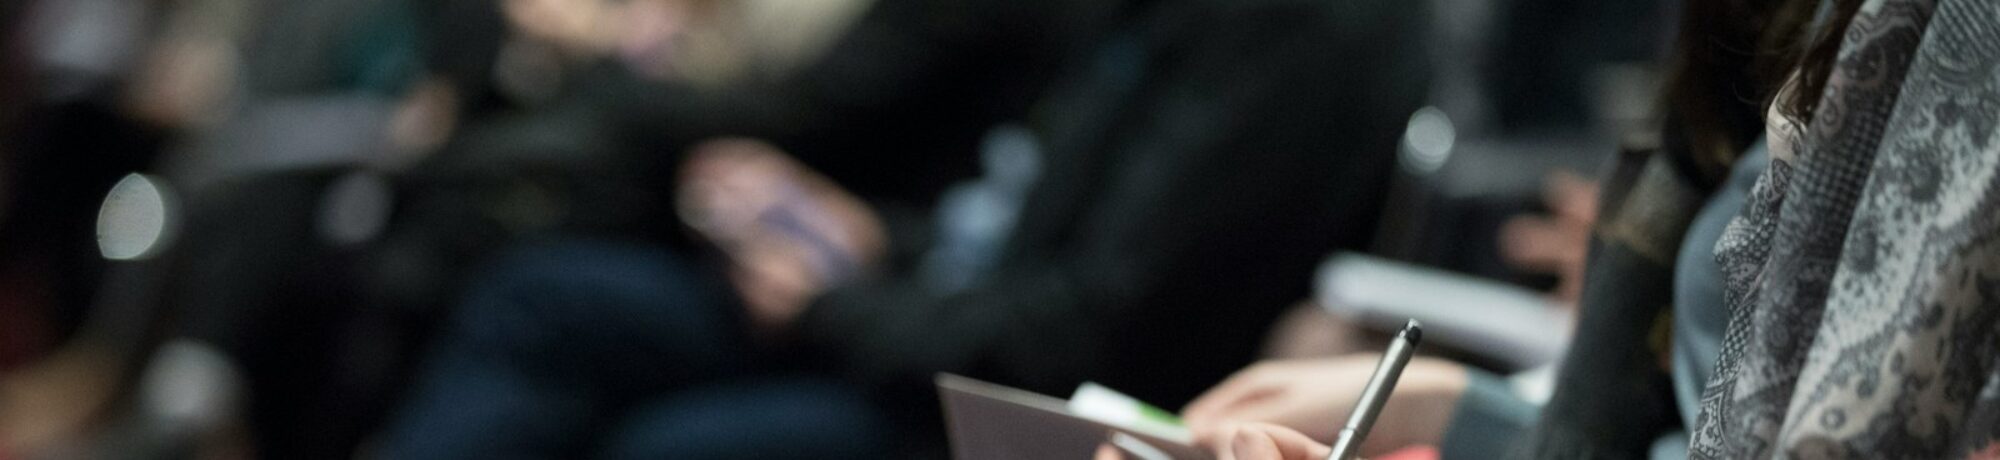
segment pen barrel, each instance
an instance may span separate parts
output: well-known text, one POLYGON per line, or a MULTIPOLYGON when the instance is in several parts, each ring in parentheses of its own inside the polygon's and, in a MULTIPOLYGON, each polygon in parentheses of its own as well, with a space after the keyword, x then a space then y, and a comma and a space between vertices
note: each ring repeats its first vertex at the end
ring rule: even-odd
POLYGON ((1405 367, 1411 358, 1415 344, 1409 339, 1400 336, 1392 341, 1363 390, 1359 400, 1332 447, 1331 460, 1348 460, 1356 457, 1361 443, 1372 427, 1395 387, 1405 367))
POLYGON ((1359 445, 1358 431, 1352 428, 1343 428, 1339 433, 1333 445, 1333 449, 1327 460, 1350 460, 1356 458, 1359 450, 1359 445))

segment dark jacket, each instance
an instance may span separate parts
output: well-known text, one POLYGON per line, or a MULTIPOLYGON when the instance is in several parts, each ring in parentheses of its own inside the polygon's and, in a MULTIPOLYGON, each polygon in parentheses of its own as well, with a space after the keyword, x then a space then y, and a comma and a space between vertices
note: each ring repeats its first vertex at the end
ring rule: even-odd
POLYGON ((602 130, 650 163, 636 166, 648 171, 672 173, 688 145, 718 136, 748 136, 767 140, 875 204, 927 208, 947 186, 976 174, 976 150, 981 136, 993 125, 1019 119, 1065 65, 1091 43, 1136 0, 878 0, 816 61, 777 81, 743 81, 724 87, 697 87, 633 79, 621 70, 598 69, 586 78, 574 108, 601 119, 602 130))
POLYGON ((1280 309, 1305 297, 1313 263, 1334 249, 1360 247, 1372 234, 1403 123, 1421 101, 1426 83, 1415 4, 1399 0, 1158 1, 1131 12, 1082 59, 1071 62, 1035 105, 1030 121, 1045 146, 1043 169, 996 268, 963 292, 933 293, 911 277, 887 276, 831 292, 816 301, 799 323, 799 339, 835 369, 887 389, 926 389, 934 372, 954 372, 1063 395, 1084 379, 1100 381, 1150 401, 1178 405, 1247 362, 1280 309))

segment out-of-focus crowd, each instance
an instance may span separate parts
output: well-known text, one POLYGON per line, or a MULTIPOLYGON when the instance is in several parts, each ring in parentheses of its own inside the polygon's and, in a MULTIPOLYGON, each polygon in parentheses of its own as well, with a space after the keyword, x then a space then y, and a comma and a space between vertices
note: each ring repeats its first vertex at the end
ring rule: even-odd
POLYGON ((16 0, 0 5, 0 458, 933 458, 952 452, 932 378, 944 372, 1060 395, 1089 380, 1180 411, 1191 441, 1226 458, 1322 458, 1389 335, 1410 316, 1435 326, 1362 452, 1373 458, 1647 458, 1850 457, 1993 458, 2000 403, 1994 261, 1995 118, 2000 118, 2000 7, 1973 0, 251 0, 16 0))

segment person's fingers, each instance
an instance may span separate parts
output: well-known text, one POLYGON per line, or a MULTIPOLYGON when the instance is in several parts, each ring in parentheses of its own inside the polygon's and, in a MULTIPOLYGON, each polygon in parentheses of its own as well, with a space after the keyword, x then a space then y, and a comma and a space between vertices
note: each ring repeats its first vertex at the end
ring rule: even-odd
POLYGON ((1123 460, 1124 456, 1118 449, 1109 443, 1105 443, 1098 446, 1092 457, 1093 460, 1123 460))
POLYGON ((1238 456, 1234 443, 1240 429, 1241 423, 1227 423, 1217 430, 1223 434, 1211 441, 1205 441, 1197 440, 1196 446, 1210 449, 1218 460, 1235 460, 1238 456))
POLYGON ((1509 218, 1502 226, 1499 232, 1499 248, 1503 259, 1521 269, 1540 272, 1553 271, 1560 268, 1565 258, 1567 234, 1556 221, 1540 216, 1523 215, 1509 218))
POLYGON ((730 278, 753 321, 761 325, 777 325, 786 323, 796 314, 801 298, 815 291, 818 283, 810 268, 802 262, 797 249, 784 246, 781 241, 743 245, 730 253, 734 263, 729 271, 730 278))
POLYGON ((1244 424, 1235 426, 1223 458, 1233 460, 1283 460, 1289 458, 1284 456, 1284 451, 1278 444, 1278 440, 1265 430, 1261 429, 1255 424, 1244 424))
POLYGON ((724 138, 707 141, 688 150, 687 159, 682 162, 680 176, 683 183, 696 178, 714 180, 729 184, 734 188, 761 188, 767 182, 789 179, 797 171, 793 164, 783 152, 775 147, 758 140, 738 138, 724 138))
POLYGON ((1324 459, 1331 454, 1330 446, 1321 444, 1298 431, 1278 426, 1260 424, 1252 427, 1270 437, 1284 459, 1324 459))
POLYGON ((1543 199, 1550 211, 1548 215, 1522 215, 1509 218, 1500 228, 1498 239, 1502 259, 1519 269, 1536 272, 1562 274, 1569 266, 1581 264, 1587 251, 1590 227, 1596 219, 1598 187, 1596 183, 1570 172, 1558 170, 1546 176, 1543 189, 1543 199))
POLYGON ((745 237, 757 218, 775 197, 748 174, 740 174, 728 167, 714 165, 708 161, 696 161, 689 164, 690 172, 683 176, 674 196, 676 211, 688 225, 716 243, 727 244, 745 237), (710 164, 706 168, 697 165, 710 164))
POLYGON ((1566 170, 1558 170, 1548 175, 1544 185, 1544 200, 1557 217, 1583 223, 1587 225, 1596 219, 1598 187, 1595 182, 1566 170))
POLYGON ((680 185, 675 203, 684 220, 711 240, 724 246, 746 238, 773 212, 785 215, 811 233, 820 236, 846 255, 864 263, 873 261, 883 252, 887 242, 880 220, 865 203, 829 179, 796 162, 775 146, 755 139, 741 138, 718 138, 706 141, 690 149, 681 169, 680 185))
POLYGON ((1275 441, 1268 437, 1250 430, 1237 430, 1236 434, 1232 436, 1227 450, 1223 452, 1222 459, 1227 460, 1282 460, 1281 454, 1275 445, 1275 441))
POLYGON ((1298 421, 1301 406, 1309 405, 1310 401, 1301 401, 1297 391, 1274 393, 1233 407, 1219 415, 1220 419, 1230 422, 1257 423, 1288 425, 1295 425, 1298 421))
POLYGON ((1248 408, 1254 407, 1281 396, 1287 389, 1273 382, 1263 381, 1253 384, 1235 388, 1230 394, 1222 395, 1198 408, 1193 407, 1183 415, 1183 419, 1197 425, 1210 423, 1236 418, 1238 413, 1248 408))
POLYGON ((781 299, 777 288, 766 278, 746 269, 736 268, 727 272, 753 327, 764 328, 775 322, 776 317, 773 313, 781 299))
POLYGON ((1234 434, 1235 426, 1243 423, 1264 420, 1255 417, 1269 415, 1273 410, 1269 407, 1271 402, 1280 399, 1272 389, 1272 394, 1260 394, 1207 415, 1198 422, 1188 421, 1187 426, 1197 445, 1220 447, 1226 447, 1234 434))
POLYGON ((1330 447, 1318 443, 1296 431, 1274 425, 1253 423, 1236 426, 1228 449, 1219 453, 1222 458, 1240 460, 1315 460, 1322 459, 1330 455, 1330 447))
POLYGON ((737 147, 741 141, 730 139, 718 139, 704 142, 689 149, 679 171, 684 178, 724 174, 738 167, 743 156, 737 147))
POLYGON ((1307 300, 1289 309, 1276 323, 1266 337, 1263 354, 1271 359, 1307 359, 1345 354, 1367 346, 1359 343, 1361 333, 1352 322, 1332 313, 1313 300, 1307 300))

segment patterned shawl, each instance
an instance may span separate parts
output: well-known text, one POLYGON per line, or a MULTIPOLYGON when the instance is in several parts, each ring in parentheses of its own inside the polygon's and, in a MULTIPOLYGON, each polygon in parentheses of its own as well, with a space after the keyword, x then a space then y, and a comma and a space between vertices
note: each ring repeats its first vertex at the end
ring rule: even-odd
POLYGON ((1868 0, 1845 35, 1839 57, 1816 113, 1790 161, 1774 161, 1716 250, 1724 271, 1730 323, 1716 371, 1706 389, 1690 449, 1694 458, 1965 458, 1971 453, 1992 454, 2000 412, 2000 246, 2000 140, 1995 140, 2000 108, 2000 0, 1868 0))

